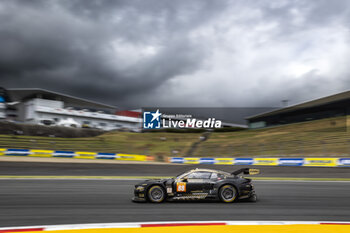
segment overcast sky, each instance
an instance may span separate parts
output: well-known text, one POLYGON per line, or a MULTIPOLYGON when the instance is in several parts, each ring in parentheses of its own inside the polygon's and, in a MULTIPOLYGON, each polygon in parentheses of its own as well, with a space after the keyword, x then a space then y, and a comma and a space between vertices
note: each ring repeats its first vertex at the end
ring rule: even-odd
POLYGON ((136 108, 145 106, 182 107, 256 107, 281 106, 281 100, 289 99, 292 104, 350 89, 350 48, 350 1, 343 0, 291 1, 275 0, 230 0, 175 0, 61 0, 57 1, 47 0, 0 0, 0 87, 39 87, 111 104, 125 108, 136 108))

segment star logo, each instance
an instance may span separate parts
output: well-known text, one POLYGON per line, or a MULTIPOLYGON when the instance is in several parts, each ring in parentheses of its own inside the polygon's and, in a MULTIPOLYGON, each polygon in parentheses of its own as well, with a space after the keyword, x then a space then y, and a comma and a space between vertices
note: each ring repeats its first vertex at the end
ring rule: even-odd
POLYGON ((151 121, 152 123, 154 120, 158 120, 159 122, 159 117, 163 114, 159 113, 159 109, 156 109, 158 110, 154 113, 151 113, 151 114, 153 117, 151 121))
POLYGON ((161 128, 161 117, 162 113, 159 112, 159 109, 156 110, 158 111, 152 112, 143 112, 143 128, 146 129, 157 129, 161 128))

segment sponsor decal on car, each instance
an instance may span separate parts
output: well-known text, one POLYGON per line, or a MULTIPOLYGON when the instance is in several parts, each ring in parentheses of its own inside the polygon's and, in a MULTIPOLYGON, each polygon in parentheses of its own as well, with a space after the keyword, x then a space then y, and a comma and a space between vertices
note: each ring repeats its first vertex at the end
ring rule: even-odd
POLYGON ((178 182, 177 185, 177 192, 186 192, 186 183, 184 182, 178 182))

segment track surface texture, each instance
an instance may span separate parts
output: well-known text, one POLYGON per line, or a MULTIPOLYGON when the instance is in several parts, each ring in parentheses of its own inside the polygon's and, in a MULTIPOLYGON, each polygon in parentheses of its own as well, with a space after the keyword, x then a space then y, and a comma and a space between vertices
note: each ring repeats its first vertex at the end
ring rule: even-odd
MULTIPOLYGON (((350 221, 350 182, 280 181, 254 181, 259 200, 255 203, 241 201, 231 204, 226 204, 218 202, 172 202, 157 204, 131 202, 134 185, 140 181, 134 180, 32 180, 0 179, 0 226, 17 226, 63 224, 87 223, 124 222, 149 221, 232 220, 299 220, 332 221, 350 221)), ((62 175, 93 176, 172 176, 189 169, 197 167, 208 167, 228 171, 233 171, 243 166, 185 165, 97 164, 41 163, 17 162, 0 162, 0 175, 49 175, 58 176, 62 175)), ((258 166, 261 170, 261 177, 303 177, 350 178, 350 168, 283 167, 258 166)))
POLYGON ((158 204, 144 203, 134 203, 130 201, 133 190, 133 185, 138 181, 98 180, 0 180, 0 226, 44 225, 57 224, 92 223, 150 221, 204 220, 326 220, 349 221, 350 217, 350 182, 300 182, 290 181, 286 182, 274 181, 256 181, 255 186, 260 200, 256 203, 244 202, 239 202, 228 204, 217 202, 182 202, 178 203, 170 202, 158 204))
POLYGON ((257 168, 261 170, 261 177, 294 177, 327 178, 350 178, 350 167, 304 167, 272 166, 243 166, 221 165, 174 165, 134 164, 98 164, 76 163, 68 163, 18 162, 0 162, 0 175, 34 175, 81 176, 174 176, 184 171, 198 167, 201 168, 211 168, 231 172, 243 167, 257 168))

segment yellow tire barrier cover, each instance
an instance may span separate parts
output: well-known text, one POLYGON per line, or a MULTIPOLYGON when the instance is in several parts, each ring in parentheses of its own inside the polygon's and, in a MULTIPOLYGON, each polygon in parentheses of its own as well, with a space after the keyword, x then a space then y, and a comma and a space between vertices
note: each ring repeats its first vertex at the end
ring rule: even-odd
POLYGON ((30 153, 29 156, 32 157, 52 157, 52 154, 55 152, 52 150, 42 150, 33 149, 29 151, 31 152, 30 153))
POLYGON ((98 154, 95 152, 81 152, 79 151, 74 153, 76 154, 75 158, 86 159, 95 159, 95 156, 98 154))
POLYGON ((254 165, 270 165, 268 166, 278 165, 278 158, 254 158, 254 165))
POLYGON ((184 163, 187 164, 199 164, 200 162, 200 158, 184 158, 184 163))
POLYGON ((333 166, 337 166, 337 164, 338 158, 305 158, 304 161, 304 165, 302 166, 333 166))
POLYGON ((5 155, 5 152, 8 150, 5 148, 0 148, 0 155, 5 155))
POLYGON ((115 159, 119 160, 136 161, 148 161, 148 159, 146 155, 142 155, 126 154, 117 154, 117 158, 115 159))

